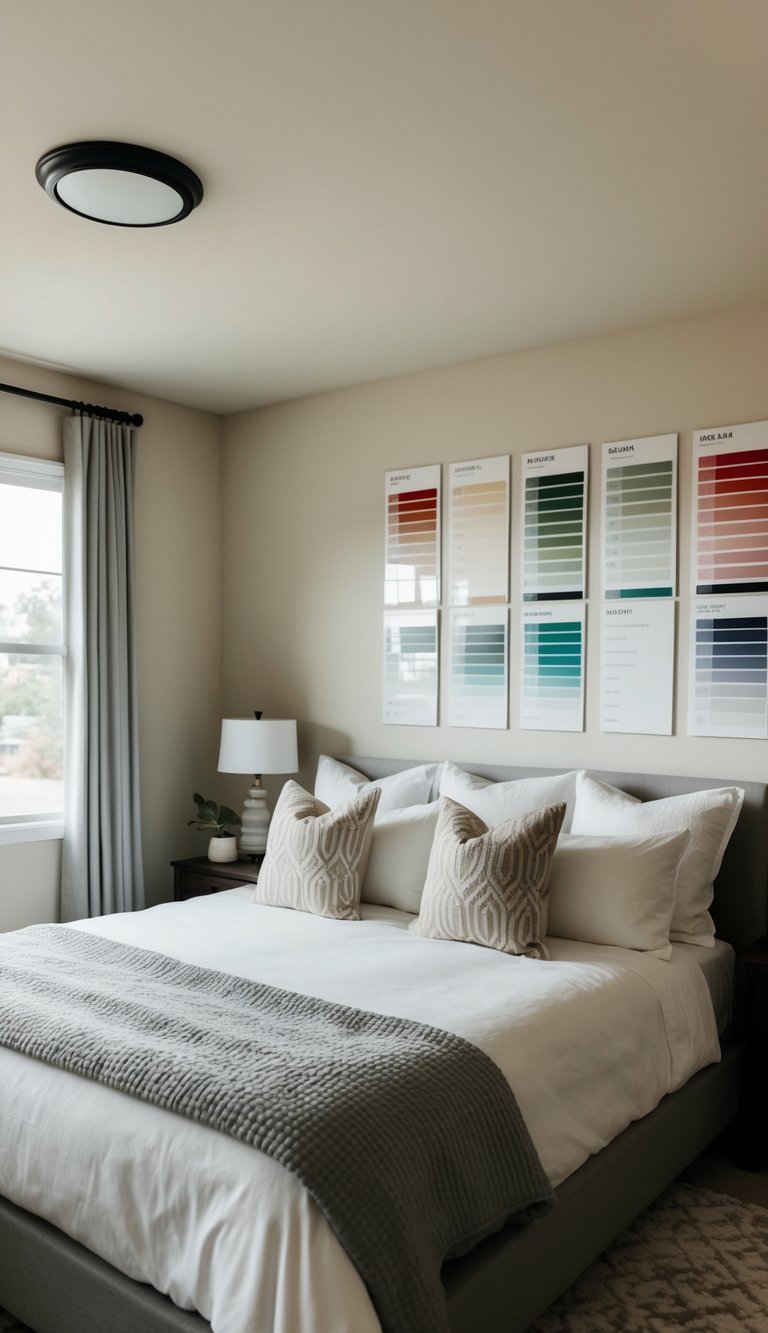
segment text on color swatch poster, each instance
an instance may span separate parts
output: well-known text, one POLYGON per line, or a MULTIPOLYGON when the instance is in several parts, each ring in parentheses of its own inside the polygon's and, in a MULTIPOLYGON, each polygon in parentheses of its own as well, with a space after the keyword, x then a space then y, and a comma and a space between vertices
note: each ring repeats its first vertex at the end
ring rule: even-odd
POLYGON ((603 596, 605 600, 629 600, 641 598, 674 598, 676 590, 677 434, 670 434, 603 445, 603 548, 602 552, 603 596))
POLYGON ((440 565, 441 543, 440 516, 440 464, 385 473, 385 558, 384 599, 385 607, 437 607, 440 600, 440 565))
POLYGON ((506 455, 451 463, 448 472, 448 687, 446 717, 447 725, 503 729, 508 726, 508 630, 509 564, 510 458, 506 455))
POLYGON ((521 648, 520 725, 521 729, 580 731, 584 730, 585 603, 580 601, 531 605, 524 605, 521 612, 521 648))
POLYGON ((585 596, 586 570, 585 566, 588 462, 588 446, 581 445, 527 454, 522 457, 521 536, 522 548, 521 559, 523 601, 528 602, 582 600, 585 596))
POLYGON ((693 592, 698 595, 720 595, 768 592, 768 421, 694 432, 693 484, 694 488, 693 559, 693 592))
POLYGON ((768 737, 768 469, 768 421, 698 430, 693 437, 692 583, 695 596, 691 609, 689 728, 691 735, 764 739, 768 737))

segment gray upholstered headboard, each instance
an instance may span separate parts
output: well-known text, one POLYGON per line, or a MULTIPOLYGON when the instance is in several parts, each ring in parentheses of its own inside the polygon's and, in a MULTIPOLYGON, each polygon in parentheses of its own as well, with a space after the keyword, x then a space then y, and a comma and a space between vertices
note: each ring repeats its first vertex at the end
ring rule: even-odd
MULTIPOLYGON (((713 913, 719 935, 732 943, 739 950, 768 932, 768 784, 730 779, 705 779, 693 777, 601 771, 589 769, 595 776, 643 800, 650 800, 705 789, 736 785, 745 789, 745 800, 736 828, 729 843, 715 887, 715 902, 713 913)), ((507 781, 525 777, 552 775, 564 769, 501 766, 461 761, 463 768, 496 781, 507 781)), ((381 777, 430 760, 404 760, 343 756, 341 760, 372 778, 381 777)))

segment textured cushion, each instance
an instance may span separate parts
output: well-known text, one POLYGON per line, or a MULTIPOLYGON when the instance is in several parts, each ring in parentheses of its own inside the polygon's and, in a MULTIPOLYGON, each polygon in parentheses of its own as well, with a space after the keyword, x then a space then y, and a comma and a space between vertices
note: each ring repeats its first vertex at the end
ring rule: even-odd
POLYGON ((265 856, 251 900, 261 904, 292 908, 323 916, 349 920, 359 919, 360 888, 369 857, 374 816, 380 797, 379 789, 374 788, 332 810, 290 780, 283 787, 270 824, 265 856))
POLYGON ((566 803, 566 816, 562 826, 566 832, 570 826, 574 806, 577 771, 551 776, 526 778, 502 782, 494 782, 465 771, 453 763, 445 762, 439 775, 439 792, 473 811, 490 827, 541 808, 561 803, 566 803))
POLYGON ((362 888, 361 897, 363 901, 392 907, 413 913, 419 912, 440 805, 437 801, 377 815, 374 825, 370 857, 362 888))
POLYGON ((576 790, 576 805, 572 829, 574 834, 647 835, 689 829, 690 838, 678 871, 676 897, 670 930, 670 940, 713 947, 714 942, 714 924, 708 910, 713 898, 713 881, 719 871, 723 854, 737 820, 744 798, 744 789, 733 787, 705 790, 644 802, 587 774, 579 774, 576 790))
POLYGON ((406 769, 386 777, 372 781, 353 768, 325 755, 320 755, 314 789, 315 796, 331 809, 373 787, 381 790, 381 797, 377 813, 378 817, 391 810, 429 802, 432 798, 439 767, 437 763, 406 769))
POLYGON ((549 885, 548 935, 651 952, 667 959, 672 954, 669 933, 675 899, 678 868, 690 837, 687 829, 673 833, 642 837, 619 837, 562 835, 556 849, 549 885))
POLYGON ((565 812, 565 804, 539 810, 489 829, 482 819, 465 807, 448 798, 442 799, 419 916, 409 928, 416 933, 434 938, 472 942, 510 953, 542 959, 549 956, 544 944, 547 887, 557 838, 565 812))

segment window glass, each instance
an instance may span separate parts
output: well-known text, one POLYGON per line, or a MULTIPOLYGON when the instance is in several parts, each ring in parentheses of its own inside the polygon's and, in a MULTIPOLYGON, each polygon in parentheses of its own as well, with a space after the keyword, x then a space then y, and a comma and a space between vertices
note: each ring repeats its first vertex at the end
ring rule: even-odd
POLYGON ((0 653, 0 820, 50 812, 60 812, 63 808, 63 702, 62 657, 0 653))
POLYGON ((58 573, 62 572, 62 505, 61 488, 52 491, 47 487, 43 489, 27 484, 6 483, 0 482, 0 567, 11 567, 58 573))
POLYGON ((54 645, 60 645, 63 637, 62 592, 62 578, 61 574, 47 575, 0 568, 0 641, 54 645))
POLYGON ((65 656, 62 595, 62 467, 28 460, 0 454, 0 827, 63 812, 64 689, 63 670, 65 656))

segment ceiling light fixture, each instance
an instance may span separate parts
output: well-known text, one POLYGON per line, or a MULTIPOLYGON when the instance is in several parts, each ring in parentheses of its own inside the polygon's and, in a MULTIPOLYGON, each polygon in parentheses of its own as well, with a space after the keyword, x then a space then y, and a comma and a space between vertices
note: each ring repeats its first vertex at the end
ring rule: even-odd
POLYGON ((181 162, 161 152, 132 144, 104 141, 87 141, 62 146, 45 153, 36 164, 36 179, 52 198, 69 210, 91 220, 111 225, 127 227, 153 227, 167 225, 182 220, 199 204, 203 196, 203 186, 197 175, 181 162))

